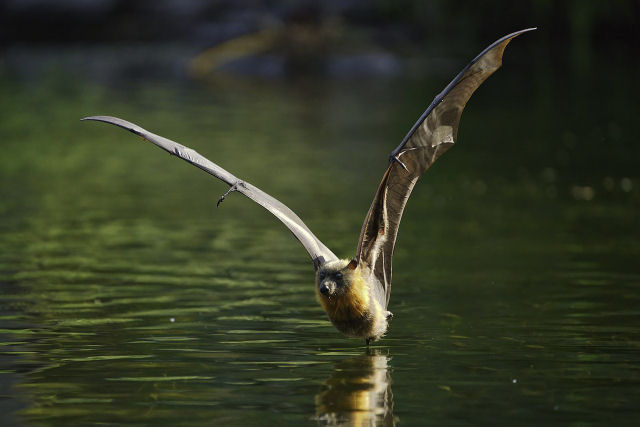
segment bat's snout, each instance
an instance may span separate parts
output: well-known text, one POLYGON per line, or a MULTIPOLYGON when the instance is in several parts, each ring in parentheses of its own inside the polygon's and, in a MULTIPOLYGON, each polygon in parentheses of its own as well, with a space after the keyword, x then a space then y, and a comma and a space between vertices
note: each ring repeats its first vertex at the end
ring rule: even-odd
POLYGON ((333 295, 335 293, 336 285, 335 283, 328 281, 323 281, 319 286, 319 291, 322 295, 327 296, 333 295))

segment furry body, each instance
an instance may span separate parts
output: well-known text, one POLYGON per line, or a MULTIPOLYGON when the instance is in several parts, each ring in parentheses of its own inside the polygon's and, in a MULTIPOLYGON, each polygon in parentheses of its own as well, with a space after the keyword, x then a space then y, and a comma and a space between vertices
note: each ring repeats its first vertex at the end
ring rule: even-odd
POLYGON ((365 279, 368 275, 364 274, 361 268, 348 260, 339 260, 324 264, 316 273, 316 296, 334 326, 341 332, 347 336, 369 340, 375 340, 381 337, 386 332, 390 315, 384 306, 385 302, 375 291, 378 287, 365 279))

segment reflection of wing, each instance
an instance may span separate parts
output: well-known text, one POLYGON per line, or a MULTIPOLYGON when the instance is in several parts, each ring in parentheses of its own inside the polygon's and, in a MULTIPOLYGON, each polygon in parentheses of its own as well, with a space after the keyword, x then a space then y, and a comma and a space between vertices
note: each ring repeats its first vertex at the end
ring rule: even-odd
POLYGON ((162 148, 172 154, 194 165, 230 185, 232 190, 240 192, 272 213, 288 228, 303 245, 311 257, 316 268, 322 263, 338 259, 308 228, 297 215, 286 206, 271 196, 249 183, 241 180, 222 168, 191 149, 180 144, 150 132, 134 124, 118 118, 107 116, 92 116, 82 120, 93 120, 113 124, 125 129, 162 148))
POLYGON ((501 66, 504 49, 511 39, 535 28, 531 28, 510 34, 493 43, 472 60, 435 99, 410 130, 401 143, 391 154, 391 162, 385 173, 363 224, 356 255, 356 260, 368 268, 383 287, 387 303, 390 295, 391 273, 391 262, 396 237, 403 210, 414 186, 417 181, 436 159, 456 142, 458 125, 463 109, 473 93, 487 78, 501 66))

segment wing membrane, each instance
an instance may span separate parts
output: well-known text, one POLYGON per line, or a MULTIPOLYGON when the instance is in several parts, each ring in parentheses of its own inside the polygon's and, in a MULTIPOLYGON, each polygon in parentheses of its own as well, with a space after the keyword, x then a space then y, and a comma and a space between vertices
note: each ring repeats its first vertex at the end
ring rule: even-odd
POLYGON ((382 287, 388 304, 390 292, 392 269, 392 257, 399 225, 406 203, 417 181, 432 164, 457 141, 458 124, 464 107, 475 90, 492 74, 501 66, 503 52, 510 40, 523 33, 535 29, 531 28, 516 32, 503 37, 492 44, 471 61, 433 101, 410 130, 398 147, 392 152, 389 165, 383 177, 363 224, 356 254, 357 262, 368 270, 382 287))
POLYGON ((338 259, 308 228, 300 218, 285 205, 273 197, 248 182, 239 179, 232 174, 193 150, 176 142, 150 132, 130 122, 112 116, 93 116, 82 119, 104 122, 115 125, 127 130, 158 146, 168 152, 205 171, 231 186, 233 190, 243 194, 266 209, 279 219, 294 235, 302 244, 309 254, 316 268, 325 262, 332 261, 338 259))

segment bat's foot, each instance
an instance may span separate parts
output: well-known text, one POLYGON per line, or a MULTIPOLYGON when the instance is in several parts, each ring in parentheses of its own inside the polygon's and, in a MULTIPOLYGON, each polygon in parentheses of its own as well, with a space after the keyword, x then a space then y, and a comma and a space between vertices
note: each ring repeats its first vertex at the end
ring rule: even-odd
POLYGON ((394 316, 392 312, 388 311, 386 313, 386 320, 389 321, 394 317, 392 316, 394 316))
POLYGON ((239 181, 234 184, 221 196, 217 202, 216 207, 220 207, 219 206, 231 192, 237 191, 238 187, 244 184, 242 181, 239 181))
POLYGON ((404 163, 399 159, 397 155, 393 155, 393 154, 389 156, 389 163, 396 162, 407 172, 409 172, 408 169, 404 163))
POLYGON ((367 347, 371 346, 370 345, 370 342, 373 340, 370 338, 366 338, 365 341, 367 347))

